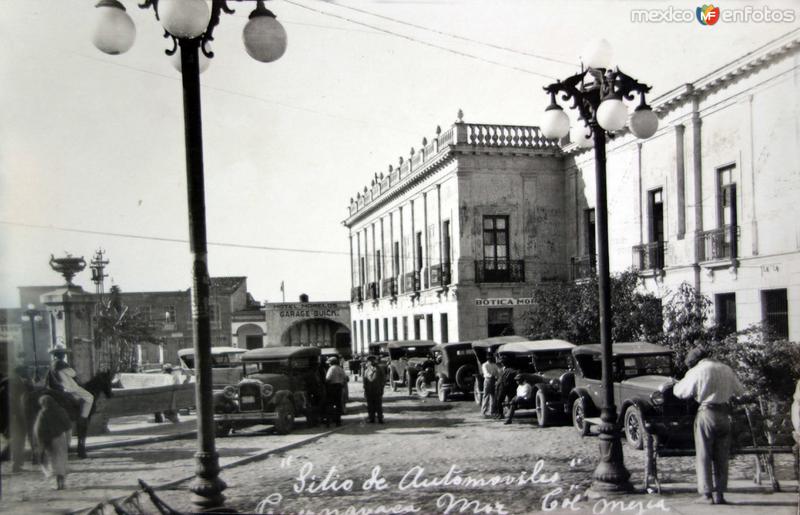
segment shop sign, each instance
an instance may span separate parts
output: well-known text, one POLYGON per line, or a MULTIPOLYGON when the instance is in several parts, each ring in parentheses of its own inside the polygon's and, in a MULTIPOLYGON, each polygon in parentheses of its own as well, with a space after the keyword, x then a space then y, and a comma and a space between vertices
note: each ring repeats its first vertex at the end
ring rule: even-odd
POLYGON ((529 305, 534 304, 534 298, 476 298, 475 302, 477 306, 506 306, 529 305))

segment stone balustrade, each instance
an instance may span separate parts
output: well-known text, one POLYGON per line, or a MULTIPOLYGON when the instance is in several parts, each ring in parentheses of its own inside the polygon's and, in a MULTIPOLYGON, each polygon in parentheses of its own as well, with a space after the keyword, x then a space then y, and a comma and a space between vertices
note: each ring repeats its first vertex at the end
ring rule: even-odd
POLYGON ((541 149, 558 149, 557 141, 545 138, 539 127, 465 123, 462 119, 463 114, 459 113, 459 119, 449 128, 443 131, 437 126, 435 137, 430 141, 423 137, 421 148, 417 149, 412 147, 407 157, 400 156, 396 166, 389 165, 387 174, 375 174, 371 184, 367 186, 352 199, 349 206, 350 217, 360 211, 383 195, 394 189, 397 185, 424 169, 428 163, 449 152, 455 147, 465 145, 480 148, 541 149))

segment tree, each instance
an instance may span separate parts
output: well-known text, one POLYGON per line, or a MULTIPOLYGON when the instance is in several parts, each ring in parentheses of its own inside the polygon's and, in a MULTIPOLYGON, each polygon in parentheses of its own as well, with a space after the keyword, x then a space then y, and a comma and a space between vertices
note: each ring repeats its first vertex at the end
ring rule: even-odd
POLYGON ((123 304, 120 287, 113 285, 107 299, 98 303, 97 316, 96 320, 95 345, 104 350, 110 371, 114 373, 135 371, 137 363, 136 346, 140 344, 149 344, 158 345, 151 326, 144 313, 134 310, 123 304))
MULTIPOLYGON (((599 310, 598 283, 596 277, 593 277, 582 283, 561 283, 545 286, 533 292, 533 305, 524 316, 527 336, 532 339, 544 339, 555 338, 562 339, 578 344, 599 343, 599 310)), ((662 326, 661 301, 652 294, 641 292, 638 287, 638 275, 631 270, 611 276, 612 332, 612 341, 657 341, 660 337, 662 326)))

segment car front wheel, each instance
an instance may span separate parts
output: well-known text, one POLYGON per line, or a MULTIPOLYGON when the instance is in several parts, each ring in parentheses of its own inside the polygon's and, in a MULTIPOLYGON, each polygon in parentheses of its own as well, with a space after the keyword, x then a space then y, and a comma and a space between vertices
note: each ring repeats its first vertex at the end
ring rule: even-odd
POLYGON ((546 402, 546 398, 544 393, 541 389, 537 391, 535 399, 535 406, 537 418, 537 422, 540 427, 545 427, 550 425, 550 420, 551 416, 547 408, 546 402))
POLYGON ((634 406, 630 406, 625 413, 624 424, 626 439, 629 445, 633 448, 639 450, 643 449, 644 437, 644 426, 640 410, 634 406))
POLYGON ((423 374, 420 374, 416 381, 416 388, 417 396, 421 398, 427 398, 431 391, 431 386, 427 383, 423 374))
POLYGON ((573 401, 572 412, 572 418, 574 426, 581 436, 587 436, 589 433, 589 427, 585 419, 586 415, 585 402, 583 398, 578 397, 573 401))
POLYGON ((276 413, 277 415, 275 423, 275 429, 278 434, 289 434, 293 428, 295 415, 294 412, 294 407, 288 399, 284 399, 279 402, 276 408, 276 413))

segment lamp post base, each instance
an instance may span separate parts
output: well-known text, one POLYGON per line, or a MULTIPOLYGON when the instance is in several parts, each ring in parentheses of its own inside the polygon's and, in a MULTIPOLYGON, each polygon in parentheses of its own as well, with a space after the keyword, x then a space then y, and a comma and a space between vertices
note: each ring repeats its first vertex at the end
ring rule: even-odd
POLYGON ((610 494, 620 494, 632 491, 633 487, 629 480, 630 474, 624 464, 622 448, 621 435, 615 424, 603 421, 598 427, 599 433, 599 450, 600 460, 594 472, 592 485, 587 493, 589 497, 601 497, 610 494))
POLYGON ((191 497, 191 503, 201 512, 206 511, 236 513, 235 510, 227 509, 220 510, 224 503, 225 497, 222 493, 227 487, 226 483, 218 476, 219 472, 218 455, 214 453, 197 452, 195 456, 197 463, 196 476, 190 486, 190 490, 193 494, 191 497))

